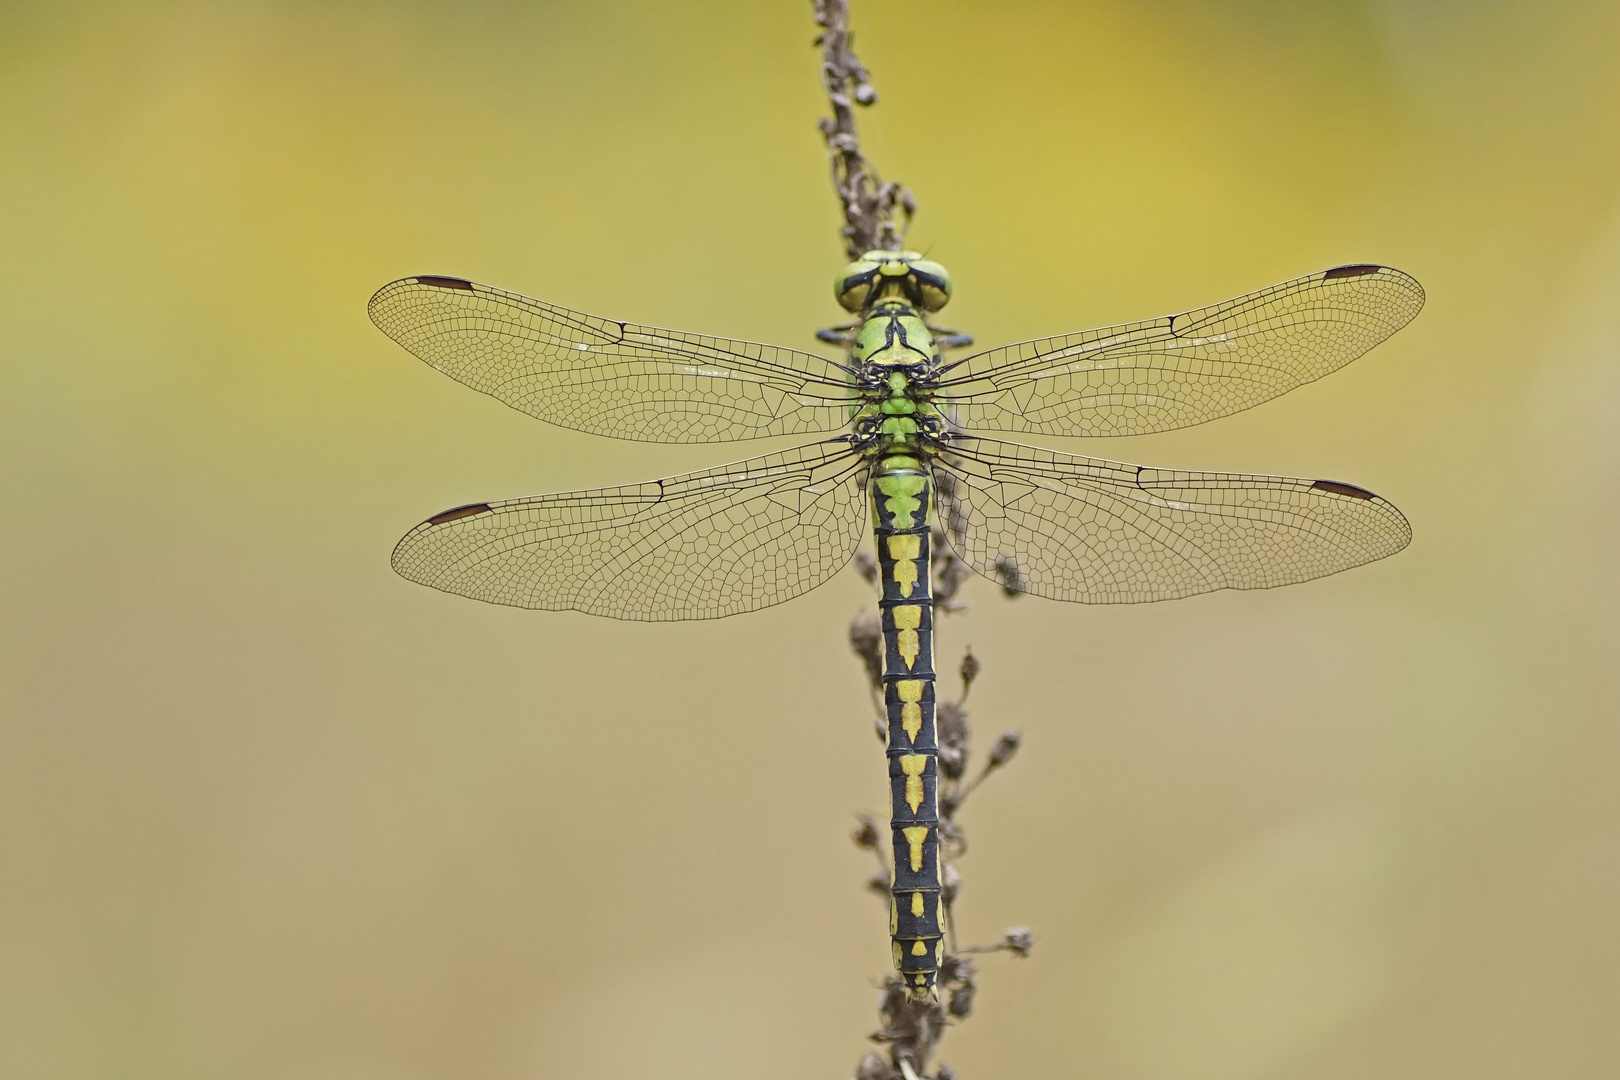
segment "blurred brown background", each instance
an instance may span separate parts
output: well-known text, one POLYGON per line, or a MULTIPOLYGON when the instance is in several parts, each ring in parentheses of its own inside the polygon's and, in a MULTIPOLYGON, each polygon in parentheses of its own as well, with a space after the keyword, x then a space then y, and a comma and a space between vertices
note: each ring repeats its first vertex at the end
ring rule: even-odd
MULTIPOLYGON (((846 1077, 863 1048, 888 951, 885 912, 859 885, 869 866, 845 838, 853 810, 883 805, 883 764, 844 627, 870 596, 853 572, 792 605, 716 623, 648 626, 486 607, 405 584, 386 565, 394 539, 425 515, 465 501, 651 478, 771 448, 635 446, 549 428, 438 376, 369 326, 363 305, 381 283, 415 272, 460 274, 609 316, 806 347, 832 321, 837 218, 814 125, 822 112, 808 3, 55 2, 0 5, 0 543, 0 1072, 16 1078, 318 1079, 846 1077)), ((862 117, 872 156, 922 200, 913 240, 956 275, 951 321, 989 344, 1184 309, 1337 263, 1378 260, 1415 273, 1430 295, 1417 323, 1345 371, 1250 413, 1175 435, 1048 446, 1159 465, 1327 476, 1372 487, 1410 515, 1417 540, 1396 559, 1303 587, 1118 610, 1003 599, 982 581, 941 642, 947 662, 969 641, 987 665, 974 697, 981 738, 1021 727, 1026 754, 974 801, 960 926, 973 939, 1025 922, 1040 934, 1033 959, 986 962, 979 1013, 944 1049, 961 1076, 1243 1079, 1612 1077, 1620 1067, 1615 529, 1620 513, 1620 9, 1600 0, 1286 2, 855 0, 856 41, 884 99, 862 117)))

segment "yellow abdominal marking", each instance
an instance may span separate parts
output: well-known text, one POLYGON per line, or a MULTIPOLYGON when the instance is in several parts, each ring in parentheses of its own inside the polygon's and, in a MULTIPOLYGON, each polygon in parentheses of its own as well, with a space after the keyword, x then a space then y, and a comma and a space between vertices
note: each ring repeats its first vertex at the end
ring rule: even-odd
POLYGON ((922 775, 929 759, 927 755, 904 755, 899 758, 901 769, 906 777, 905 786, 905 799, 914 815, 922 803, 924 798, 922 775))
POLYGON ((909 671, 920 652, 920 642, 918 631, 921 622, 922 610, 921 606, 905 606, 891 609, 895 626, 897 630, 896 649, 909 671))
POLYGON ((911 910, 911 915, 919 917, 923 916, 925 912, 924 905, 924 895, 921 891, 912 893, 911 910))
POLYGON ((891 574, 903 597, 910 598, 918 579, 918 569, 917 562, 920 558, 920 534, 892 535, 886 538, 889 556, 894 562, 891 574))
POLYGON ((926 955, 928 950, 925 944, 922 940, 915 941, 911 950, 912 955, 921 956, 926 955))
POLYGON ((929 828, 925 826, 916 826, 903 829, 903 834, 909 846, 909 859, 910 869, 914 872, 920 871, 923 866, 923 844, 929 834, 929 828))
POLYGON ((922 725, 922 715, 920 705, 921 696, 926 683, 921 680, 902 680, 895 683, 897 695, 902 703, 901 721, 902 727, 910 741, 914 743, 922 725))

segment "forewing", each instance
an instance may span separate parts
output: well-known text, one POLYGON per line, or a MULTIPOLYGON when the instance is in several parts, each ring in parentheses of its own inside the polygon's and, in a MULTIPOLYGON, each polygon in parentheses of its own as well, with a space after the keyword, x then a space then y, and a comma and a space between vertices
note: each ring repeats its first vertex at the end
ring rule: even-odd
POLYGON ((644 484, 561 493, 462 507, 436 515, 407 534, 395 548, 391 565, 406 579, 474 599, 526 608, 579 611, 621 619, 656 621, 717 618, 778 604, 819 586, 847 563, 861 540, 865 521, 865 461, 845 441, 837 440, 644 484))
POLYGON ((1393 505, 1367 491, 1338 482, 1255 475, 1172 471, 1068 455, 1015 444, 968 438, 934 461, 938 520, 959 556, 977 571, 1051 599, 1092 603, 1133 603, 1166 600, 1222 589, 1270 588, 1325 576, 1394 554, 1411 540, 1409 524, 1393 505))
POLYGON ((841 369, 813 354, 761 344, 695 335, 607 320, 458 278, 417 276, 387 284, 371 298, 367 309, 375 324, 414 355, 461 382, 530 415, 560 426, 628 440, 669 443, 728 441, 787 434, 831 433, 849 425, 854 394, 841 369))
POLYGON ((1296 279, 1216 305, 1158 319, 1025 342, 980 353, 951 367, 938 396, 963 428, 1076 436, 1134 435, 1186 427, 1244 410, 1339 369, 1406 325, 1421 309, 1425 295, 1415 279, 1393 268, 1364 264, 1340 267, 1296 279))

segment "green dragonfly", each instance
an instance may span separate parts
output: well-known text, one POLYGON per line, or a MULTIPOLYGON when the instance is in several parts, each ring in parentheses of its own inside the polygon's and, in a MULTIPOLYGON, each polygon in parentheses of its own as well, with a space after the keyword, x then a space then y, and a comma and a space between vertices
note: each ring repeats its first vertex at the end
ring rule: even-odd
POLYGON ((793 449, 648 483, 470 504, 433 515, 397 544, 391 564, 406 579, 490 603, 639 620, 709 619, 760 609, 799 596, 832 578, 858 550, 871 506, 881 583, 893 851, 891 930, 895 963, 916 998, 932 996, 945 948, 936 781, 930 547, 941 539, 971 568, 1037 596, 1088 603, 1149 603, 1218 590, 1268 588, 1325 576, 1396 553, 1410 541, 1409 524, 1390 502, 1342 481, 1156 469, 983 438, 977 431, 1113 437, 1179 429, 1246 409, 1336 370, 1406 325, 1425 299, 1416 280, 1388 266, 1341 265, 1208 307, 1166 317, 1009 345, 946 363, 940 349, 962 340, 929 323, 953 294, 947 270, 913 252, 871 251, 838 272, 834 295, 858 320, 834 335, 848 347, 843 362, 797 350, 606 320, 456 277, 412 276, 382 287, 368 304, 375 325, 415 355, 458 381, 551 424, 626 440, 692 444, 817 433, 824 437, 793 449))

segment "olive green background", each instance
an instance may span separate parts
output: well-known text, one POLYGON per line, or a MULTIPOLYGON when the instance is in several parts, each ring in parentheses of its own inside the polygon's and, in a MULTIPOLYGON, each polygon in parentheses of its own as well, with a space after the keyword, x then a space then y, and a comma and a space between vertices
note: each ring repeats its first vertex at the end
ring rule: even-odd
MULTIPOLYGON (((407 355, 365 320, 370 291, 407 273, 455 273, 608 316, 799 346, 838 315, 828 284, 842 257, 815 119, 823 113, 808 3, 55 2, 0 5, 0 1066, 6 1077, 276 1079, 847 1077, 875 1020, 873 983, 888 970, 886 912, 860 885, 870 866, 845 838, 855 810, 883 806, 884 766, 844 628, 871 595, 852 572, 791 605, 719 622, 653 626, 487 607, 406 584, 386 564, 394 539, 424 516, 467 501, 645 479, 760 453, 782 443, 661 449, 551 429, 453 383, 407 355)), ((1604 0, 1284 2, 856 0, 857 41, 883 99, 862 117, 872 156, 922 202, 913 240, 956 276, 949 319, 987 345, 1189 308, 1337 263, 1380 260, 1418 276, 1430 301, 1414 325, 1345 371, 1246 414, 1173 435, 1046 445, 1158 465, 1331 477, 1373 488, 1409 514, 1417 539, 1393 560, 1291 589, 1111 610, 1003 598, 983 580, 941 634, 942 663, 970 642, 986 664, 972 701, 981 744, 1015 726, 1027 750, 973 800, 959 927, 973 940, 1031 924, 1034 957, 986 959, 977 1016, 944 1044, 963 1078, 1609 1078, 1620 1060, 1620 731, 1620 574, 1620 9, 1604 0)))

